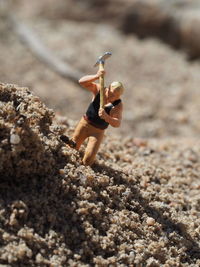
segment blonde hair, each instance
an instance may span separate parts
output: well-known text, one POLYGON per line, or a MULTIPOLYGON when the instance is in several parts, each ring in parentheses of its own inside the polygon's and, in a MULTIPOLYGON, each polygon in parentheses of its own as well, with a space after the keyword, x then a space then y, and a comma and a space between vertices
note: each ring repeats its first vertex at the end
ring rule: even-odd
POLYGON ((112 86, 110 87, 118 91, 119 93, 120 91, 121 96, 123 94, 124 90, 123 84, 122 83, 118 81, 113 81, 115 82, 112 82, 110 86, 112 86))

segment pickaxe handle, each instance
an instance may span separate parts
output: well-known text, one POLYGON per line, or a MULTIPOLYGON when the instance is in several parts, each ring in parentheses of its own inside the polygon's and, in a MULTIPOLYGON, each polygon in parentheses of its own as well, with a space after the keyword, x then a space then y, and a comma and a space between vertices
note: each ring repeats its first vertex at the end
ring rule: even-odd
MULTIPOLYGON (((100 89, 100 108, 104 108, 104 103, 105 105, 104 100, 104 74, 103 74, 99 77, 100 89)), ((104 70, 104 63, 102 62, 100 62, 99 66, 99 70, 102 71, 104 70)))
MULTIPOLYGON (((99 77, 100 91, 100 108, 104 108, 105 101, 104 98, 104 74, 103 74, 99 77)), ((111 52, 108 52, 104 53, 104 55, 100 56, 94 66, 95 66, 95 67, 99 65, 99 69, 100 71, 104 71, 104 63, 106 59, 112 55, 112 53, 111 52)))

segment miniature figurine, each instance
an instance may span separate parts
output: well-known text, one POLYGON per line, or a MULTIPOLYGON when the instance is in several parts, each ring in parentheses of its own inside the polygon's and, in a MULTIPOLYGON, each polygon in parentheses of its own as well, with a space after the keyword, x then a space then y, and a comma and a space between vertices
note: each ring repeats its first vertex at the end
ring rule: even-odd
POLYGON ((86 138, 88 138, 87 146, 82 160, 83 164, 91 166, 94 162, 95 158, 103 138, 105 129, 109 126, 109 124, 113 127, 119 127, 121 123, 123 106, 120 98, 123 93, 124 89, 122 83, 116 81, 111 83, 109 87, 104 87, 104 77, 105 73, 104 66, 105 59, 109 57, 112 53, 106 52, 101 58, 100 56, 95 66, 99 65, 99 69, 96 74, 92 75, 88 75, 83 77, 79 80, 80 85, 92 92, 93 98, 85 114, 81 119, 78 124, 71 139, 66 136, 61 136, 61 140, 78 150, 86 138), (99 84, 94 82, 99 79, 99 84))

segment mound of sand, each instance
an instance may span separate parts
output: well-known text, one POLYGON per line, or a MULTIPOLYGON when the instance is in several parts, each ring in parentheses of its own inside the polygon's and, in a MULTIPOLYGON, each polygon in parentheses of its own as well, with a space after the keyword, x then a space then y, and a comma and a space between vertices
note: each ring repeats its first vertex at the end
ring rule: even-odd
POLYGON ((33 96, 28 89, 10 85, 1 84, 0 91, 0 176, 0 263, 12 266, 150 266, 200 266, 200 231, 199 188, 200 153, 199 144, 196 140, 138 140, 131 138, 107 137, 99 152, 96 165, 92 168, 81 165, 79 153, 74 150, 65 146, 59 139, 59 135, 65 131, 70 134, 75 124, 65 118, 56 117, 53 121, 53 112, 46 107, 38 97, 33 96))
POLYGON ((0 154, 0 176, 6 178, 12 177, 19 178, 37 175, 42 176, 55 170, 56 160, 54 155, 60 148, 55 129, 50 128, 53 116, 53 111, 46 108, 45 106, 38 97, 32 95, 30 91, 26 88, 20 88, 13 85, 8 85, 0 84, 0 132, 1 147, 0 154))

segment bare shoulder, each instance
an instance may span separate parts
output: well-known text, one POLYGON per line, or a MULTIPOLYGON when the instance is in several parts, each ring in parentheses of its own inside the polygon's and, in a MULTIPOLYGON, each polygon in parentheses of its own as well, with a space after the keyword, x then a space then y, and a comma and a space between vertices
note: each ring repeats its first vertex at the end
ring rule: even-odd
POLYGON ((97 83, 93 82, 80 82, 81 86, 89 91, 91 91, 95 96, 98 92, 98 89, 99 85, 97 83))
POLYGON ((93 93, 95 96, 99 93, 100 89, 100 85, 97 83, 95 83, 95 87, 93 89, 93 93))
POLYGON ((123 108, 123 104, 121 100, 117 105, 113 107, 113 110, 122 110, 123 108))
POLYGON ((122 101, 119 103, 111 109, 110 115, 116 117, 121 117, 122 115, 123 108, 123 104, 122 101))
POLYGON ((98 89, 98 84, 94 83, 89 83, 85 85, 86 89, 87 89, 93 93, 95 95, 96 95, 98 91, 97 87, 98 89))
POLYGON ((100 90, 100 85, 96 83, 95 84, 95 88, 94 86, 93 90, 89 90, 92 91, 93 95, 93 100, 99 92, 100 90))

